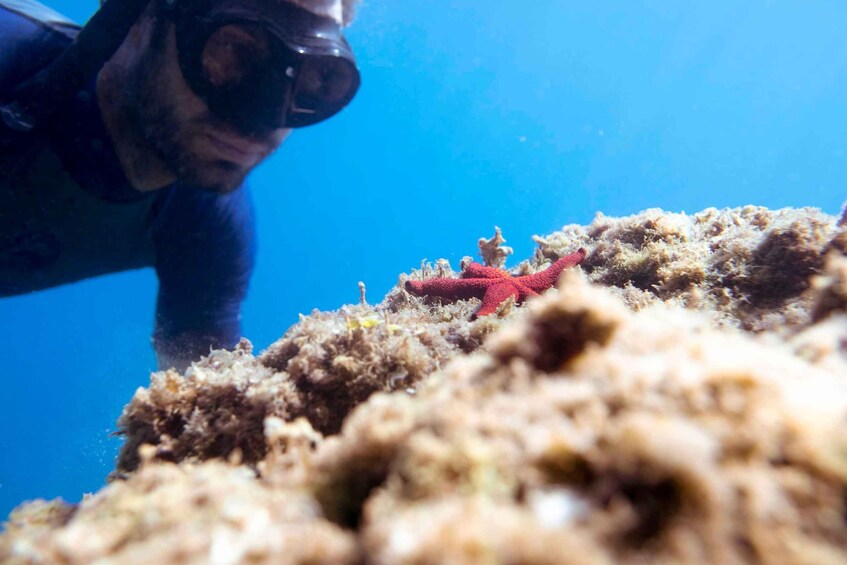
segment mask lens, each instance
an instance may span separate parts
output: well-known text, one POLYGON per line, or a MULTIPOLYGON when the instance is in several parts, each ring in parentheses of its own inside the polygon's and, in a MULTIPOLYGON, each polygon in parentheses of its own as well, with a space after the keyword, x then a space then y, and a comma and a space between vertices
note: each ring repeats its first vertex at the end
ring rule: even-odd
POLYGON ((320 57, 315 56, 304 58, 298 74, 297 80, 293 95, 292 113, 304 115, 313 114, 331 114, 341 109, 349 100, 357 87, 358 73, 354 66, 348 61, 338 57, 320 57))
POLYGON ((211 34, 203 49, 201 57, 202 73, 206 80, 213 86, 226 89, 239 85, 245 78, 256 75, 268 64, 270 57, 270 43, 266 33, 258 26, 235 24, 220 27, 211 34))

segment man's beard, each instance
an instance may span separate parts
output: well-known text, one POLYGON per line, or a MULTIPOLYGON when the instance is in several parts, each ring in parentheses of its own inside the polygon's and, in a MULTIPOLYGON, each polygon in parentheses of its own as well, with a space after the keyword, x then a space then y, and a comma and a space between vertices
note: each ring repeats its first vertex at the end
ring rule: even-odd
POLYGON ((221 193, 231 192, 241 185, 249 170, 234 163, 219 159, 202 159, 191 149, 196 147, 200 137, 220 120, 208 113, 189 119, 181 118, 175 105, 164 100, 156 91, 154 85, 148 83, 143 87, 141 99, 140 118, 142 134, 158 156, 177 177, 179 181, 203 189, 221 193))

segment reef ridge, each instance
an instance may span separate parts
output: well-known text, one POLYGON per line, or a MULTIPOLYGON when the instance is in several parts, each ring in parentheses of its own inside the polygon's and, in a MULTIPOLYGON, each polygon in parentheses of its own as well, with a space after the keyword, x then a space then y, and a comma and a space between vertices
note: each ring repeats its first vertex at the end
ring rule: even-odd
MULTIPOLYGON (((183 373, 158 372, 128 403, 118 424, 127 439, 109 485, 75 505, 46 500, 24 504, 10 515, 0 539, 0 561, 7 563, 648 563, 845 563, 847 551, 847 226, 815 209, 770 210, 751 206, 686 215, 653 209, 625 218, 598 217, 588 226, 571 225, 537 240, 536 254, 513 269, 515 276, 538 272, 575 248, 589 250, 580 267, 564 272, 557 287, 518 306, 504 302, 494 315, 470 320, 480 301, 414 297, 405 290, 405 281, 458 276, 444 260, 404 275, 379 305, 358 304, 305 316, 258 356, 246 340, 234 351, 216 351, 183 373)), ((501 262, 499 229, 486 252, 501 262)))

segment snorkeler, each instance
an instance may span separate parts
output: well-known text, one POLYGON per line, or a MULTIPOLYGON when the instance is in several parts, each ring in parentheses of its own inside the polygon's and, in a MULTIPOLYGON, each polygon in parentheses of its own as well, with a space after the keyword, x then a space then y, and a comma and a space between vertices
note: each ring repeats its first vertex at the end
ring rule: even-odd
POLYGON ((291 129, 311 125, 331 117, 349 103, 359 87, 359 71, 341 28, 352 18, 352 0, 109 0, 83 29, 34 0, 0 0, 0 297, 21 294, 108 273, 154 266, 159 282, 153 341, 161 368, 182 368, 213 348, 232 348, 240 338, 240 311, 254 263, 254 215, 244 181, 249 172, 280 145, 291 129))

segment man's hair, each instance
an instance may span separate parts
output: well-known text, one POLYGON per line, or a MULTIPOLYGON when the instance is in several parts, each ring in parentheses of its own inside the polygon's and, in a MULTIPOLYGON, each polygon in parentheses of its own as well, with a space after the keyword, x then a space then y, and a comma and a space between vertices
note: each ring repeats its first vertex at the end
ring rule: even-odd
MULTIPOLYGON (((276 0, 279 1, 286 1, 319 15, 333 18, 344 26, 350 25, 355 16, 355 9, 361 0, 276 0)), ((102 6, 107 0, 100 0, 102 6)))
POLYGON ((319 15, 333 18, 344 26, 349 25, 353 19, 356 6, 360 0, 279 0, 289 2, 319 15))

